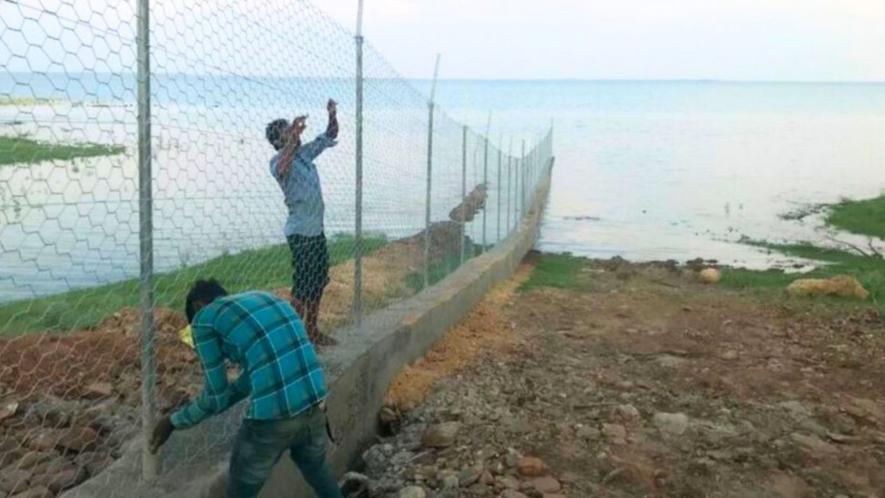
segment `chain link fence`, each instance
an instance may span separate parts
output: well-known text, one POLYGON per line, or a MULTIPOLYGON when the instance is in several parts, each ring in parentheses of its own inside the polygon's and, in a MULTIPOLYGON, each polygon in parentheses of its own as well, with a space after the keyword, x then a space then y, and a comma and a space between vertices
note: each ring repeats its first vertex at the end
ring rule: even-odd
MULTIPOLYGON (((193 351, 182 341, 184 295, 197 278, 216 278, 231 292, 261 289, 292 299, 304 316, 319 306, 315 333, 333 337, 336 328, 360 324, 362 317, 433 285, 467 261, 506 239, 517 227, 552 156, 552 130, 515 152, 454 120, 386 62, 382 55, 306 1, 271 1, 253 5, 231 0, 188 2, 167 0, 133 3, 114 0, 8 0, 0 3, 0 469, 0 497, 28 491, 51 497, 99 473, 120 455, 122 445, 150 426, 154 416, 198 394, 203 377, 193 351), (265 134, 269 122, 307 114, 306 127, 290 169, 265 134), (329 98, 336 100, 339 129, 333 147, 326 106, 329 98)), ((198 459, 205 448, 195 446, 186 458, 198 459)), ((146 454, 145 473, 157 471, 146 454)), ((232 434, 212 434, 217 442, 232 434)))

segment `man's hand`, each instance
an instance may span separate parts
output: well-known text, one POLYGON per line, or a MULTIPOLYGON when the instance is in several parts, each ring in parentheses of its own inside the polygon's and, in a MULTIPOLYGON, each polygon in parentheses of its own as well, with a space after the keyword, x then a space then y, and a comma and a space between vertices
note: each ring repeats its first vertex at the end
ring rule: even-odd
POLYGON ((165 416, 157 423, 153 431, 153 434, 150 443, 150 450, 152 454, 156 454, 159 449, 168 439, 171 435, 174 429, 170 416, 165 416))
POLYGON ((328 101, 327 106, 327 110, 330 115, 336 115, 337 113, 337 102, 330 98, 328 101))
POLYGON ((308 120, 306 115, 295 117, 290 128, 290 139, 292 143, 300 144, 300 137, 301 135, 307 127, 306 121, 308 120))

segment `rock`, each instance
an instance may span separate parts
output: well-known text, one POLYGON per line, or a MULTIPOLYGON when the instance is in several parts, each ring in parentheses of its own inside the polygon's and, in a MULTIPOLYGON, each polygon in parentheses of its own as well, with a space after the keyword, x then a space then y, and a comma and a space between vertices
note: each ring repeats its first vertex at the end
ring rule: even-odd
POLYGON ((36 451, 29 451, 20 458, 16 464, 16 468, 24 470, 30 469, 40 464, 57 458, 59 456, 56 452, 36 451))
POLYGON ((837 447, 820 439, 816 436, 812 435, 806 435, 798 433, 794 433, 790 435, 791 440, 812 457, 822 457, 833 456, 839 453, 839 451, 837 447))
POLYGON ((718 283, 721 279, 721 272, 714 268, 706 268, 698 274, 699 281, 704 284, 713 284, 718 283))
POLYGON ((470 468, 465 468, 457 476, 460 486, 464 487, 468 487, 474 484, 479 480, 483 473, 482 469, 470 468))
POLYGON ((616 410, 618 414, 623 420, 628 421, 633 421, 639 419, 641 415, 639 411, 635 406, 628 404, 623 404, 618 406, 616 410))
POLYGON ((587 440, 597 440, 601 435, 600 431, 597 428, 588 426, 581 426, 576 429, 575 436, 580 439, 587 440))
POLYGON ((678 436, 684 434, 688 427, 689 420, 688 416, 682 413, 669 413, 659 412, 654 415, 653 420, 654 425, 663 433, 674 436, 678 436))
POLYGON ((458 488, 460 484, 458 476, 449 474, 441 479, 442 489, 453 489, 458 488))
POLYGON ((0 449, 0 469, 4 468, 17 462, 24 454, 22 450, 16 447, 17 448, 5 450, 0 449))
POLYGON ((528 477, 536 477, 544 475, 547 467, 541 459, 533 457, 521 457, 517 465, 517 469, 520 475, 528 477))
POLYGON ((26 470, 11 468, 6 468, 1 470, 0 471, 0 492, 11 494, 22 491, 27 487, 29 479, 31 478, 31 472, 26 470))
POLYGON ((488 471, 484 471, 481 475, 479 482, 480 482, 485 485, 490 485, 494 484, 495 480, 494 476, 488 471))
POLYGON ((468 493, 468 496, 476 497, 491 496, 490 488, 483 484, 477 483, 467 489, 468 493))
POLYGON ((681 366, 687 362, 685 359, 677 356, 667 354, 663 354, 655 357, 655 362, 659 365, 664 368, 677 368, 681 366))
POLYGON ((885 410, 875 401, 863 398, 849 397, 846 403, 842 406, 842 410, 858 420, 865 420, 874 424, 881 420, 885 420, 885 410))
POLYGON ((782 408, 788 412, 793 420, 798 421, 810 417, 812 414, 808 408, 800 402, 795 400, 789 401, 779 403, 778 406, 782 408))
POLYGON ((68 427, 72 419, 72 414, 77 412, 79 406, 76 402, 66 401, 51 396, 47 396, 42 399, 32 404, 27 410, 25 414, 25 418, 35 424, 43 427, 56 429, 68 427))
POLYGON ((402 416, 395 408, 384 406, 379 415, 379 423, 382 434, 388 435, 394 435, 400 431, 402 423, 402 416))
POLYGON ((555 479, 551 477, 539 477, 530 481, 530 486, 534 489, 541 493, 555 493, 561 490, 561 486, 559 482, 555 479))
POLYGON ((573 472, 569 472, 567 471, 560 476, 560 482, 568 484, 575 483, 579 481, 580 477, 579 475, 573 472))
POLYGON ((87 399, 99 399, 111 397, 113 394, 113 386, 107 382, 93 382, 86 386, 83 393, 83 397, 87 399))
POLYGON ((423 487, 419 486, 411 486, 404 488, 399 491, 398 498, 426 498, 427 494, 423 487))
POLYGON ((602 433, 612 444, 621 445, 626 444, 627 431, 623 425, 615 424, 603 424, 602 433))
POLYGON ((556 493, 550 494, 552 493, 544 493, 541 498, 566 498, 566 496, 562 494, 556 493))
POLYGON ((520 492, 513 489, 506 489, 501 493, 500 498, 528 498, 526 495, 520 492))
POLYGON ((724 352, 720 355, 720 359, 727 361, 733 361, 738 359, 740 354, 736 351, 732 350, 728 350, 724 352))
POLYGON ((795 297, 820 296, 824 295, 829 296, 837 296, 867 300, 869 293, 858 280, 853 277, 846 275, 840 275, 827 279, 800 279, 796 280, 789 285, 787 289, 788 294, 795 297))
POLYGON ((74 459, 75 465, 86 468, 87 471, 90 476, 95 476, 114 462, 113 458, 105 454, 101 454, 90 452, 85 452, 77 455, 74 459))
POLYGON ((462 425, 457 422, 446 422, 429 427, 422 437, 422 444, 427 447, 438 448, 445 448, 454 444, 457 435, 462 425))
POLYGON ((45 487, 54 493, 58 493, 63 490, 70 488, 86 480, 88 476, 87 472, 85 468, 72 466, 69 465, 60 471, 34 476, 29 483, 33 486, 40 486, 45 487))
POLYGON ((27 439, 27 445, 28 447, 38 451, 47 451, 52 450, 57 446, 60 439, 61 439, 63 430, 59 429, 55 429, 43 428, 44 429, 39 429, 37 433, 27 439))
POLYGON ((39 486, 27 490, 27 491, 12 496, 9 498, 52 498, 56 495, 46 487, 39 486))
POLYGON ((388 465, 388 461, 389 455, 386 455, 382 445, 375 445, 366 450, 363 454, 362 457, 366 467, 367 474, 371 476, 378 476, 383 474, 388 465))
POLYGON ((2 422, 8 418, 15 416, 19 410, 19 402, 5 402, 2 404, 0 404, 0 422, 2 422))
POLYGON ((341 487, 343 498, 370 498, 370 481, 368 477, 362 474, 355 472, 348 472, 343 477, 341 483, 341 487))
POLYGON ((92 448, 97 444, 99 437, 98 433, 92 428, 82 426, 78 427, 74 426, 64 432, 58 442, 58 446, 64 449, 76 452, 82 452, 92 448))
POLYGON ((519 489, 520 485, 518 481, 514 478, 509 476, 505 476, 497 479, 497 484, 504 488, 509 489, 519 489))

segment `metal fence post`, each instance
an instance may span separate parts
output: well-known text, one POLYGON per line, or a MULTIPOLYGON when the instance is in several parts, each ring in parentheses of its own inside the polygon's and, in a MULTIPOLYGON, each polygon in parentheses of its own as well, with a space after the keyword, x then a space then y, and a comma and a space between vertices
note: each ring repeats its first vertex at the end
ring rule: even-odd
POLYGON ((438 74, 440 55, 437 54, 428 108, 429 112, 427 152, 427 162, 426 195, 424 250, 424 260, 423 279, 425 288, 429 286, 430 279, 430 275, 431 211, 432 167, 433 136, 434 106, 435 90, 438 74))
POLYGON ((466 181, 467 159, 467 133, 468 129, 465 124, 462 128, 462 175, 461 190, 462 196, 461 227, 460 256, 460 264, 464 264, 466 257, 466 218, 465 214, 466 210, 466 181))
POLYGON ((151 135, 149 12, 149 0, 137 0, 137 116, 138 138, 140 275, 141 333, 140 337, 141 357, 141 421, 144 441, 142 451, 142 473, 144 480, 151 481, 156 478, 159 466, 157 456, 150 452, 149 444, 155 422, 155 397, 156 375, 153 280, 153 245, 151 135))
POLYGON ((359 0, 358 4, 357 25, 355 40, 356 56, 355 149, 355 222, 354 245, 354 282, 352 312, 357 328, 362 326, 362 270, 363 238, 362 228, 363 188, 363 44, 364 40, 362 34, 363 0, 359 0))
POLYGON ((520 184, 520 220, 525 216, 526 187, 525 183, 526 181, 527 165, 525 149, 525 141, 524 138, 522 141, 520 167, 520 177, 521 175, 520 184))
MULTIPOLYGON (((487 123, 486 132, 484 138, 484 150, 483 173, 483 185, 486 190, 487 195, 488 193, 488 165, 489 137, 491 121, 491 113, 490 111, 487 123)), ((486 252, 487 246, 487 206, 483 205, 482 232, 482 253, 486 252)), ((485 200, 489 200, 487 196, 485 200)))
POLYGON ((496 200, 496 216, 497 220, 496 227, 496 244, 500 243, 501 239, 501 190, 502 182, 501 184, 502 166, 502 152, 500 148, 501 145, 499 140, 499 145, 497 149, 497 155, 498 161, 497 161, 496 200))
POLYGON ((511 201, 512 179, 512 166, 513 162, 512 149, 512 138, 511 138, 508 150, 507 177, 507 186, 506 209, 506 220, 507 234, 510 235, 512 226, 511 223, 511 201))

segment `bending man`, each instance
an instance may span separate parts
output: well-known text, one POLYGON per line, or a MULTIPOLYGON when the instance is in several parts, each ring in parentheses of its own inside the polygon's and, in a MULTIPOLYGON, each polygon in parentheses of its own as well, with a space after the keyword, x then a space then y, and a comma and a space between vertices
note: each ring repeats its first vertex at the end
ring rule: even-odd
POLYGON ((174 431, 195 426, 210 416, 221 413, 247 396, 251 396, 249 406, 237 436, 230 463, 227 491, 227 498, 255 498, 284 450, 290 450, 291 457, 319 498, 343 498, 335 478, 326 460, 326 420, 323 408, 326 391, 323 373, 313 347, 307 337, 301 321, 289 303, 269 293, 249 292, 230 296, 215 280, 198 280, 186 296, 186 315, 191 325, 195 350, 205 373, 205 387, 201 394, 184 407, 159 421, 154 430, 150 448, 155 454, 174 431), (226 361, 239 365, 242 372, 234 383, 228 382, 226 361))

